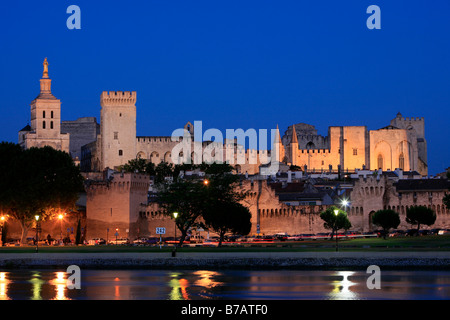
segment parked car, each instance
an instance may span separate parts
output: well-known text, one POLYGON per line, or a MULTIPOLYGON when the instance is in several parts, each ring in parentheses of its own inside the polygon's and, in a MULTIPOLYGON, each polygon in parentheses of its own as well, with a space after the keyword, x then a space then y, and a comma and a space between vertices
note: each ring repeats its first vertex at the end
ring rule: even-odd
POLYGON ((287 240, 290 241, 299 241, 303 240, 301 238, 301 234, 295 234, 297 235, 292 235, 287 237, 287 240))
POLYGON ((316 240, 316 235, 314 234, 302 234, 300 235, 301 239, 302 240, 316 240))
POLYGON ((95 238, 91 240, 93 243, 93 245, 102 245, 106 244, 106 240, 102 238, 95 238))
POLYGON ((428 230, 419 230, 419 235, 421 236, 425 236, 430 234, 430 231, 428 230))
POLYGON ((330 238, 331 236, 331 234, 329 233, 317 233, 316 236, 316 240, 326 240, 330 238))
POLYGON ((206 247, 217 247, 219 243, 220 242, 214 239, 207 239, 203 241, 202 245, 206 247))
POLYGON ((129 244, 129 239, 127 238, 118 238, 117 240, 115 239, 109 241, 110 244, 120 245, 129 244))
POLYGON ((430 230, 430 235, 438 235, 438 234, 441 229, 437 228, 434 228, 430 230))
POLYGON ((403 230, 395 229, 397 230, 392 230, 389 234, 388 236, 391 237, 401 237, 405 236, 406 232, 403 230))
POLYGON ((276 234, 275 234, 274 238, 276 239, 274 240, 285 241, 289 238, 287 237, 289 237, 287 233, 278 233, 276 234))
POLYGON ((140 237, 136 239, 133 242, 134 245, 149 245, 159 243, 160 238, 158 237, 140 237))
POLYGON ((418 233, 417 229, 410 229, 406 230, 406 236, 413 236, 417 235, 417 231, 418 233))
POLYGON ((364 238, 367 238, 378 237, 377 233, 371 232, 364 232, 363 235, 364 238))
POLYGON ((450 233, 450 229, 441 229, 440 231, 439 229, 438 235, 449 235, 450 233))
POLYGON ((191 243, 202 243, 204 241, 204 237, 200 235, 192 235, 194 236, 190 236, 187 240, 191 243))

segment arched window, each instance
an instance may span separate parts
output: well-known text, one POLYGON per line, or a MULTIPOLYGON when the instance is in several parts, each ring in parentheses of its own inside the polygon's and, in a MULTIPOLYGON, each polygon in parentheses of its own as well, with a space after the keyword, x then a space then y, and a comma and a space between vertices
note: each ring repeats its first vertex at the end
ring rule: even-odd
POLYGON ((315 149, 315 144, 312 142, 308 142, 306 145, 306 149, 309 149, 307 150, 311 149, 315 149))
POLYGON ((399 167, 400 169, 404 170, 404 156, 402 152, 399 157, 399 167))
POLYGON ((46 116, 46 114, 44 110, 43 112, 43 118, 47 117, 46 116))
POLYGON ((52 110, 51 112, 51 118, 55 117, 54 116, 54 112, 52 110))
POLYGON ((53 129, 53 121, 51 121, 50 124, 50 129, 53 129))
POLYGON ((378 156, 377 163, 378 165, 378 169, 383 169, 383 157, 380 153, 378 156))
POLYGON ((42 126, 43 129, 47 128, 46 127, 46 123, 47 122, 43 121, 42 126))

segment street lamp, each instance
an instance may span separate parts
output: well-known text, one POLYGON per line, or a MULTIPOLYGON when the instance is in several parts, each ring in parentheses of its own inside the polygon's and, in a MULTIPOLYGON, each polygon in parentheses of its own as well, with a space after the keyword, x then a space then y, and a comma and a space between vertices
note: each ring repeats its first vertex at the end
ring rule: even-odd
POLYGON ((3 236, 3 230, 5 219, 4 215, 3 217, 2 215, 0 218, 0 246, 3 246, 3 240, 2 242, 3 236))
POLYGON ((38 253, 38 244, 39 240, 38 231, 39 225, 38 221, 39 223, 39 217, 40 219, 39 215, 35 215, 36 225, 36 253, 38 253))
POLYGON ((175 221, 175 229, 174 233, 175 231, 174 244, 174 248, 172 252, 172 257, 175 257, 176 255, 177 246, 176 239, 176 230, 177 228, 176 221, 178 214, 178 212, 174 212, 173 214, 175 221))
POLYGON ((60 214, 59 213, 58 218, 60 221, 60 244, 62 241, 62 222, 63 216, 64 215, 60 214))
POLYGON ((337 225, 337 219, 339 211, 340 210, 336 209, 335 208, 334 213, 336 217, 335 222, 335 229, 336 245, 336 252, 338 252, 338 240, 337 225))
POLYGON ((209 184, 209 180, 206 179, 203 181, 204 185, 208 185, 209 184))
POLYGON ((173 214, 175 221, 175 233, 174 240, 176 244, 176 230, 177 228, 176 221, 178 214, 178 212, 174 212, 173 214))

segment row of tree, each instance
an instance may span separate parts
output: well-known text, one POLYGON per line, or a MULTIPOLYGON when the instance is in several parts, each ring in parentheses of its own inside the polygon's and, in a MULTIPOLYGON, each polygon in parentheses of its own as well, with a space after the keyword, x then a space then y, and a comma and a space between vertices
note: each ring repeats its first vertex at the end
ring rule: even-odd
MULTIPOLYGON (((352 226, 345 211, 341 210, 334 206, 333 205, 319 215, 324 221, 324 228, 332 230, 332 236, 337 233, 337 231, 342 229, 349 230, 352 226)), ((436 213, 431 209, 424 206, 412 206, 407 209, 406 216, 406 222, 412 225, 417 225, 417 235, 419 234, 420 226, 422 225, 426 225, 430 226, 434 224, 436 220, 436 213)), ((376 211, 372 216, 372 223, 383 229, 384 240, 390 229, 394 229, 398 227, 400 223, 400 217, 398 213, 390 209, 376 211)))

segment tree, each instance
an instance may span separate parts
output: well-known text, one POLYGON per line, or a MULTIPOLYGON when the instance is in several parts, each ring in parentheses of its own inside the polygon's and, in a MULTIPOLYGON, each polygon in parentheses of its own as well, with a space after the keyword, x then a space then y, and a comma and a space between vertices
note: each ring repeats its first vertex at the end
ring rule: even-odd
POLYGON ((379 226, 382 228, 384 232, 383 236, 386 240, 386 236, 389 231, 390 228, 397 228, 400 223, 400 219, 398 213, 392 210, 386 209, 388 210, 379 210, 374 213, 372 217, 372 223, 379 226))
POLYGON ((176 227, 182 232, 178 246, 181 246, 185 239, 190 228, 195 225, 203 214, 205 209, 205 204, 207 200, 207 195, 205 191, 205 185, 200 181, 179 180, 172 183, 159 184, 158 203, 164 210, 164 214, 173 218, 173 213, 177 212, 178 216, 175 220, 176 227))
MULTIPOLYGON (((445 194, 445 196, 443 198, 443 204, 448 208, 446 209, 450 209, 450 194, 445 194)), ((450 180, 450 171, 447 171, 446 176, 447 176, 447 180, 450 180)))
POLYGON ((219 246, 221 246, 224 239, 225 234, 229 232, 236 234, 247 235, 251 229, 251 214, 248 208, 239 203, 231 202, 215 203, 214 211, 206 211, 209 213, 204 215, 204 219, 206 226, 210 227, 219 234, 219 246))
POLYGON ((443 204, 448 208, 446 209, 450 209, 450 194, 446 194, 443 198, 443 204))
POLYGON ((17 145, 2 142, 0 146, 0 206, 3 212, 8 214, 20 222, 22 229, 22 235, 21 244, 25 243, 28 230, 32 225, 35 215, 40 215, 40 221, 48 219, 61 212, 67 212, 75 208, 79 193, 83 191, 83 178, 80 173, 79 167, 75 165, 72 159, 68 153, 56 150, 50 147, 38 148, 32 148, 24 150, 17 145))
POLYGON ((335 233, 337 236, 337 231, 341 229, 347 230, 351 228, 351 223, 349 220, 346 212, 337 208, 336 206, 332 206, 323 211, 320 215, 321 219, 324 220, 324 228, 332 230, 332 234, 331 239, 335 233), (334 210, 338 210, 338 215, 335 214, 334 210))
POLYGON ((81 221, 82 220, 78 219, 77 227, 76 231, 75 244, 78 245, 82 243, 81 234, 81 221))
POLYGON ((420 225, 423 224, 430 226, 431 225, 436 221, 436 216, 435 212, 431 209, 425 206, 413 206, 409 208, 408 208, 406 212, 406 221, 411 224, 417 224, 417 234, 415 235, 419 235, 420 225))
POLYGON ((125 172, 134 173, 149 174, 147 175, 153 176, 156 174, 155 169, 155 164, 144 159, 140 158, 135 158, 137 159, 132 159, 122 166, 121 167, 121 171, 125 172))
POLYGON ((233 167, 228 164, 221 164, 213 163, 204 168, 208 183, 206 188, 208 200, 205 204, 206 206, 203 216, 206 226, 219 233, 220 238, 219 247, 223 243, 225 233, 229 232, 243 234, 248 234, 251 229, 251 214, 248 208, 242 205, 240 201, 247 197, 245 193, 239 191, 238 186, 239 180, 239 176, 232 174, 233 167))

